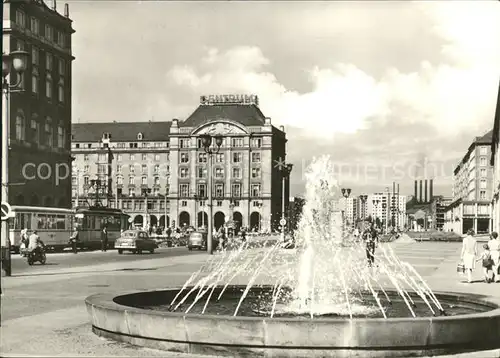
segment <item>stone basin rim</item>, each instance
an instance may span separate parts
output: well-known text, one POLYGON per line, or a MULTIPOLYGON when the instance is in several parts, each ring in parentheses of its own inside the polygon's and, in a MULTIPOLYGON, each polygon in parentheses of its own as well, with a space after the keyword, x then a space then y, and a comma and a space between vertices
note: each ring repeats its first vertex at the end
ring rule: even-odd
MULTIPOLYGON (((389 321, 396 322, 448 321, 486 317, 500 317, 500 298, 486 295, 468 293, 447 291, 433 291, 434 295, 439 299, 455 299, 459 302, 465 302, 489 307, 492 309, 485 312, 479 312, 450 316, 432 315, 420 317, 402 317, 388 318, 378 317, 374 318, 358 317, 326 317, 328 318, 316 317, 311 318, 305 317, 291 317, 247 316, 219 315, 161 311, 130 306, 120 304, 114 301, 115 298, 144 294, 144 295, 179 291, 183 287, 173 287, 171 288, 156 290, 142 290, 132 291, 125 293, 100 293, 89 296, 85 299, 86 306, 95 306, 116 311, 124 311, 164 317, 183 317, 187 319, 196 319, 236 321, 265 321, 302 323, 314 321, 323 323, 332 322, 356 321, 357 322, 385 322, 389 321)), ((393 294, 398 292, 392 290, 385 291, 393 294)), ((235 285, 231 286, 244 288, 244 285, 235 285)), ((189 287, 183 290, 188 292, 189 287)))

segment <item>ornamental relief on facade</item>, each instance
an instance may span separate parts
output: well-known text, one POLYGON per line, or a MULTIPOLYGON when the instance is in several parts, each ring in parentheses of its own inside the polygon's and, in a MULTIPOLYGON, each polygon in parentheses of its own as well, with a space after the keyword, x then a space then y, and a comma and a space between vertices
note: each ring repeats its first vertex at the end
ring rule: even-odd
POLYGON ((229 135, 236 135, 247 134, 247 132, 238 126, 227 122, 218 122, 214 123, 210 123, 194 130, 193 133, 197 135, 208 134, 213 136, 218 135, 228 136, 229 135))

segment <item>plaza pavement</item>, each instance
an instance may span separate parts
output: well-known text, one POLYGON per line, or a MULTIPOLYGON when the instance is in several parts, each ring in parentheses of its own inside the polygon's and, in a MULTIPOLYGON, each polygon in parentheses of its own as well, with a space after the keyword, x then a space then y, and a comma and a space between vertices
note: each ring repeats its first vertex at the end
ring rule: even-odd
MULTIPOLYGON (((1 351, 3 357, 47 356, 86 357, 99 356, 122 357, 191 357, 186 354, 152 350, 102 339, 92 333, 84 301, 87 296, 101 292, 125 292, 141 290, 151 290, 182 285, 192 272, 198 269, 209 257, 205 254, 191 256, 160 258, 147 258, 137 261, 102 264, 45 272, 28 276, 3 278, 1 351)), ((475 282, 471 284, 465 283, 465 279, 456 273, 456 269, 461 247, 460 243, 428 242, 396 242, 390 244, 401 259, 412 264, 434 290, 472 293, 500 296, 500 284, 488 284, 481 282, 482 277, 480 269, 475 270, 474 275, 475 282)), ((490 358, 500 358, 500 350, 453 355, 448 357, 490 358)))

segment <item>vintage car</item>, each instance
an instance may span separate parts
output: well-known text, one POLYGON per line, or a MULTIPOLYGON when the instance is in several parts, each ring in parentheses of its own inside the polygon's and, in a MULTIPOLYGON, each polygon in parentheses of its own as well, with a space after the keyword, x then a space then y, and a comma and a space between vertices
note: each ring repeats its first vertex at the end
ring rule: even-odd
MULTIPOLYGON (((194 248, 195 249, 202 250, 206 250, 207 248, 207 243, 208 235, 206 230, 197 230, 199 231, 192 232, 189 236, 187 246, 190 251, 194 248)), ((217 248, 219 244, 219 240, 215 234, 213 237, 213 250, 217 249, 217 248)))
POLYGON ((115 247, 118 251, 119 254, 121 254, 125 251, 130 251, 134 253, 142 253, 142 251, 149 251, 150 253, 154 253, 154 251, 158 246, 154 239, 150 238, 146 231, 135 229, 122 231, 120 238, 115 241, 115 247))

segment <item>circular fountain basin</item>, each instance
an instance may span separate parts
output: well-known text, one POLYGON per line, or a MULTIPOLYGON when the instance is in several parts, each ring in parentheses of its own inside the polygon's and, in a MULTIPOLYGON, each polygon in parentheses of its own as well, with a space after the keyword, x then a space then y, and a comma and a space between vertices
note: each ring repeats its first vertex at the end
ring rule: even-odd
POLYGON ((264 357, 353 357, 357 356, 384 357, 391 356, 395 357, 446 354, 500 348, 500 298, 458 293, 435 293, 446 312, 445 317, 438 312, 433 316, 431 310, 417 309, 425 304, 414 295, 416 319, 408 316, 409 311, 396 292, 388 292, 396 313, 390 314, 392 307, 388 307, 387 313, 389 318, 356 317, 352 318, 324 315, 312 318, 305 316, 280 315, 270 318, 268 314, 264 316, 255 305, 257 301, 251 297, 270 291, 272 287, 254 287, 240 309, 238 317, 232 315, 245 286, 230 286, 225 290, 220 302, 215 302, 223 286, 216 288, 205 314, 200 314, 206 300, 198 304, 187 314, 182 311, 170 312, 168 306, 180 289, 132 293, 123 295, 99 294, 88 297, 86 303, 92 324, 93 332, 104 337, 145 347, 192 354, 202 354, 237 357, 259 356, 264 357))

